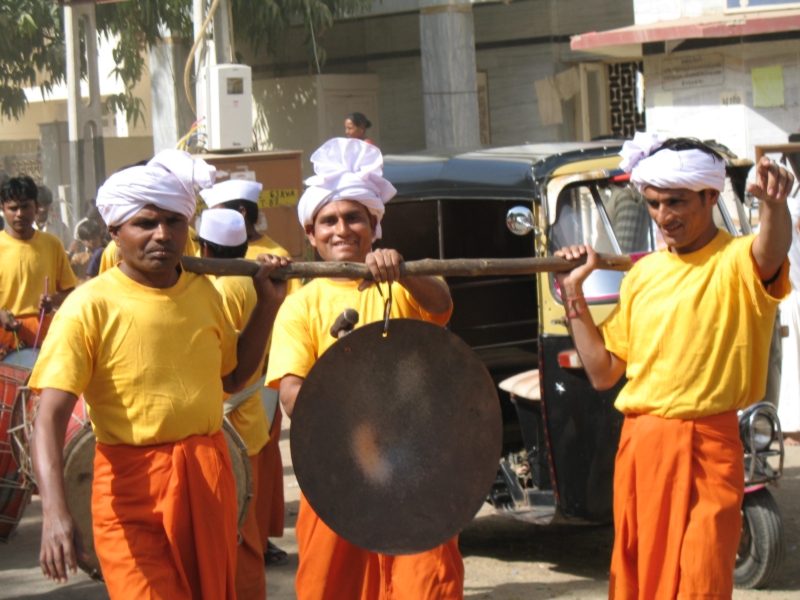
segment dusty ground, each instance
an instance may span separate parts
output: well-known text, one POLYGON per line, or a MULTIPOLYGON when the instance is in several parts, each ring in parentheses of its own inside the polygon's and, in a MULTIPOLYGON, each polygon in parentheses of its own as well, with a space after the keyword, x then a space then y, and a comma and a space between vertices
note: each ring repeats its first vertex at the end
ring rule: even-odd
MULTIPOLYGON (((487 507, 463 533, 460 539, 466 570, 465 594, 468 598, 500 600, 536 600, 554 598, 602 599, 607 597, 608 568, 613 538, 611 527, 540 527, 493 515, 487 507)), ((71 579, 68 585, 59 587, 42 578, 37 560, 41 520, 40 504, 37 497, 29 508, 16 536, 10 543, 0 546, 0 598, 98 600, 108 598, 102 585, 94 583, 81 574, 71 579)), ((781 487, 773 490, 783 515, 787 539, 787 554, 783 568, 768 591, 737 591, 734 596, 737 600, 800 600, 800 448, 787 448, 787 461, 781 487)), ((300 492, 290 463, 287 428, 282 433, 287 516, 285 537, 275 541, 291 555, 288 566, 266 568, 270 600, 295 600, 293 584, 297 563, 297 549, 294 530, 300 492)))

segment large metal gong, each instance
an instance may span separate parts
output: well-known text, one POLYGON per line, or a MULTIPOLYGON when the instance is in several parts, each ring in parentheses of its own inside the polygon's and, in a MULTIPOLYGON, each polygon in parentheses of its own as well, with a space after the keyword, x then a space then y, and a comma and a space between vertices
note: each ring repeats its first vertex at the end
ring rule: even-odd
POLYGON ((365 325, 338 341, 320 357, 303 383, 292 414, 291 453, 298 482, 311 507, 334 532, 359 547, 384 554, 412 554, 435 548, 458 534, 478 512, 495 480, 502 443, 502 421, 498 397, 493 381, 480 359, 460 338, 438 326, 416 320, 390 320, 386 337, 383 322, 365 325))

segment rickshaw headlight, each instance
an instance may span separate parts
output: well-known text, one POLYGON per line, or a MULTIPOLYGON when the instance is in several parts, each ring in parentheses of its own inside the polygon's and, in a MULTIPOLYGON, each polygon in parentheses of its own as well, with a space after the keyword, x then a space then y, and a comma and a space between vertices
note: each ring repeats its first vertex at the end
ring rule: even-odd
POLYGON ((760 414, 754 418, 753 425, 754 437, 753 441, 756 451, 762 451, 769 448, 774 439, 774 429, 772 421, 766 415, 760 414))

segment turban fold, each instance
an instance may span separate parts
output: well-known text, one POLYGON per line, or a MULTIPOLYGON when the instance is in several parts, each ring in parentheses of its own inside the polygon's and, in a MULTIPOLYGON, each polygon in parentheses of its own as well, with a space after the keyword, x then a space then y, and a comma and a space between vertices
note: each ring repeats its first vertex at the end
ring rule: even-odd
POLYGON ((384 204, 396 195, 395 187, 382 176, 383 157, 379 149, 358 139, 334 138, 324 144, 312 154, 311 158, 316 174, 305 181, 308 187, 298 203, 298 216, 302 226, 311 225, 316 214, 324 205, 340 200, 351 200, 363 204, 371 214, 377 217, 377 224, 373 237, 373 241, 382 235, 380 223, 385 211, 384 204))
POLYGON ((713 189, 721 192, 724 188, 726 175, 724 160, 700 150, 693 149, 676 151, 667 149, 656 152, 665 141, 656 134, 648 133, 637 133, 632 141, 626 141, 620 154, 624 158, 619 167, 631 174, 631 181, 642 194, 647 187, 656 187, 664 189, 686 189, 698 192, 707 189, 713 189))
POLYGON ((244 218, 238 211, 224 208, 220 209, 203 211, 198 233, 200 238, 208 242, 229 247, 237 247, 247 242, 247 236, 244 218))
POLYGON ((144 166, 137 166, 122 170, 110 176, 98 191, 96 202, 97 208, 108 226, 122 225, 148 204, 181 214, 188 218, 194 215, 196 203, 195 188, 207 188, 213 185, 216 174, 215 168, 202 160, 192 158, 186 151, 172 150, 163 150, 144 166))

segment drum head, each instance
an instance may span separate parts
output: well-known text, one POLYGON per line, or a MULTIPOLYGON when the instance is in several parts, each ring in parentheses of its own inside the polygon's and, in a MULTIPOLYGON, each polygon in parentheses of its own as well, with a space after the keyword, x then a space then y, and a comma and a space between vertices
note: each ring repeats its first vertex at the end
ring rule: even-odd
POLYGON ((103 580, 99 562, 94 545, 91 504, 96 438, 91 428, 88 424, 74 436, 65 447, 65 467, 64 478, 68 507, 83 536, 84 547, 89 558, 88 562, 79 561, 79 567, 94 579, 99 581, 103 580))
POLYGON ((320 357, 302 384, 292 416, 291 447, 293 464, 300 487, 315 512, 337 534, 361 548, 385 554, 412 554, 435 548, 457 535, 472 519, 482 505, 495 480, 502 444, 502 421, 496 387, 482 362, 463 340, 440 327, 417 320, 391 320, 387 337, 383 337, 383 323, 372 323, 356 330, 337 342, 320 357))
POLYGON ((228 420, 224 418, 222 430, 227 441, 236 486, 238 513, 238 527, 242 527, 252 496, 252 472, 246 446, 238 434, 228 420))
POLYGON ((4 357, 1 362, 12 365, 26 368, 32 370, 35 365, 40 349, 38 348, 23 348, 21 349, 13 350, 4 357))

